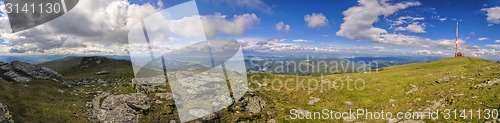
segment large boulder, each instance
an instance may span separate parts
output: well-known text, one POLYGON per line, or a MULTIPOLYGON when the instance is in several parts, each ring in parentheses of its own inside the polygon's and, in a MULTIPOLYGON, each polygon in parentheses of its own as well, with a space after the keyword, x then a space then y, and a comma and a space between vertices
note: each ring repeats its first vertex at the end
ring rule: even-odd
POLYGON ((90 106, 90 117, 92 121, 107 123, 123 122, 132 123, 137 123, 140 116, 140 112, 147 111, 150 107, 151 100, 145 94, 139 93, 116 95, 112 95, 108 93, 102 93, 94 98, 90 106), (102 99, 102 104, 101 102, 102 99))
POLYGON ((51 69, 44 67, 39 66, 30 64, 24 62, 14 61, 9 64, 1 63, 0 64, 0 74, 2 78, 9 81, 20 82, 28 82, 34 79, 50 80, 55 81, 61 81, 63 80, 63 76, 55 71, 51 69))
POLYGON ((0 105, 0 123, 14 123, 14 122, 13 118, 8 109, 6 105, 5 107, 1 102, 0 105))

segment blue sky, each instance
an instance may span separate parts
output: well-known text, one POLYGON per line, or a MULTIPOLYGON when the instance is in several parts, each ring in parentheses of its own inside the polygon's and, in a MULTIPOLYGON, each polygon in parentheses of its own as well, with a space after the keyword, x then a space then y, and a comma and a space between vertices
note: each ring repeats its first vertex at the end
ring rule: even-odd
MULTIPOLYGON (((316 1, 302 1, 298 0, 284 1, 263 1, 262 5, 255 5, 264 9, 233 5, 229 5, 225 2, 208 0, 199 0, 197 3, 201 15, 210 15, 216 13, 226 15, 230 18, 235 15, 239 15, 247 13, 255 13, 260 19, 259 23, 241 35, 219 36, 224 37, 236 38, 255 37, 263 39, 281 38, 286 39, 283 43, 305 46, 324 48, 339 46, 354 47, 371 47, 375 46, 384 47, 387 49, 416 50, 424 50, 449 52, 454 50, 445 50, 437 48, 425 48, 410 46, 403 46, 395 44, 376 43, 371 41, 350 39, 336 34, 340 29, 340 26, 344 21, 343 11, 355 6, 359 5, 358 1, 338 1, 334 0, 316 1), (313 13, 322 13, 328 20, 327 25, 319 28, 308 28, 304 16, 313 13), (290 31, 286 32, 274 30, 278 22, 283 22, 291 27, 290 31), (296 39, 310 40, 310 42, 292 42, 296 39), (266 7, 269 7, 271 11, 267 11, 266 7)), ((498 50, 498 47, 493 47, 487 46, 498 44, 495 40, 500 40, 498 33, 500 29, 500 24, 495 24, 487 21, 487 12, 483 9, 495 7, 500 5, 500 0, 473 0, 469 1, 433 0, 413 0, 412 2, 417 2, 421 4, 405 8, 387 16, 379 16, 378 21, 372 25, 386 30, 390 33, 421 37, 436 40, 448 39, 453 40, 455 36, 455 31, 456 21, 460 22, 460 39, 466 41, 466 47, 478 46, 485 49, 494 50, 498 50), (391 27, 392 22, 402 17, 422 18, 422 20, 417 21, 420 25, 424 25, 424 32, 417 33, 409 31, 396 31, 397 26, 391 27)), ((408 1, 395 0, 385 2, 391 4, 395 4, 408 1)), ((398 25, 404 27, 412 22, 398 25)), ((168 0, 163 3, 169 4, 168 0)), ((141 3, 136 1, 133 3, 141 3)))
MULTIPOLYGON (((448 56, 453 53, 456 21, 460 23, 460 38, 461 51, 472 56, 492 58, 500 56, 500 37, 498 33, 500 29, 500 0, 378 0, 370 2, 363 2, 366 0, 316 0, 312 1, 294 0, 197 0, 198 9, 201 16, 214 17, 221 17, 223 21, 237 25, 237 18, 247 23, 235 27, 242 27, 242 32, 232 32, 217 30, 216 38, 232 38, 249 45, 245 50, 254 50, 264 52, 298 52, 302 51, 339 53, 344 52, 350 53, 420 55, 435 55, 448 56), (344 14, 347 10, 358 11, 360 16, 353 14, 344 14), (351 17, 355 19, 345 21, 344 17, 351 17), (281 28, 277 29, 279 22, 283 22, 281 28), (307 16, 311 18, 310 22, 306 21, 307 16), (376 9, 381 10, 377 12, 369 9, 376 9), (377 21, 368 21, 375 18, 377 21), (368 30, 375 27, 375 30, 368 30)), ((187 0, 129 0, 128 4, 141 6, 150 5, 160 10, 183 3, 187 0)))

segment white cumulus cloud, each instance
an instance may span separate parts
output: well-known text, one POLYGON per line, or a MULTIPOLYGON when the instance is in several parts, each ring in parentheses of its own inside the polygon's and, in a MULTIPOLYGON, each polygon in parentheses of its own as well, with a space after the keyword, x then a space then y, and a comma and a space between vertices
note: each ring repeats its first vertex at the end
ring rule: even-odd
POLYGON ((275 25, 275 29, 278 31, 282 31, 289 32, 291 30, 291 26, 287 24, 286 24, 282 21, 280 22, 275 25))
POLYGON ((311 14, 305 15, 304 17, 304 21, 306 21, 307 25, 307 27, 312 28, 320 28, 328 25, 328 20, 326 16, 322 13, 313 13, 311 14))
POLYGON ((407 31, 417 33, 426 33, 425 28, 425 24, 421 24, 417 22, 413 22, 415 23, 412 23, 408 25, 405 27, 399 27, 395 28, 395 31, 407 31))
POLYGON ((496 7, 487 8, 481 9, 486 12, 487 17, 487 21, 490 23, 495 24, 500 24, 500 6, 496 6, 496 7))
MULTIPOLYGON (((9 53, 30 53, 34 52, 43 53, 63 54, 67 53, 82 54, 90 53, 117 54, 128 54, 128 44, 127 40, 128 31, 135 25, 150 15, 160 11, 160 8, 155 8, 153 5, 147 4, 140 5, 136 4, 132 4, 125 0, 85 0, 79 2, 77 6, 67 13, 56 19, 39 26, 23 31, 15 33, 10 33, 10 28, 8 22, 7 16, 0 16, 0 38, 5 40, 5 44, 9 46, 9 53)), ((256 15, 252 13, 230 16, 214 13, 216 14, 186 17, 162 23, 157 22, 156 27, 164 27, 166 23, 166 30, 185 37, 204 35, 209 37, 213 37, 219 34, 239 35, 244 33, 260 22, 260 18, 256 15), (191 24, 193 20, 202 20, 205 33, 197 34, 194 32, 199 32, 199 26, 195 27, 191 24)), ((167 41, 172 41, 179 40, 170 37, 167 41)), ((4 8, 0 3, 0 9, 4 8)))

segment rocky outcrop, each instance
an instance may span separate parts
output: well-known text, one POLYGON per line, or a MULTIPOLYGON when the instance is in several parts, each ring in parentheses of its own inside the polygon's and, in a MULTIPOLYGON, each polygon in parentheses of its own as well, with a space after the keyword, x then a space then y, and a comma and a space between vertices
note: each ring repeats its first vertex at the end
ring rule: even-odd
POLYGON ((137 123, 140 116, 141 112, 146 112, 150 107, 151 99, 148 98, 147 95, 140 93, 136 93, 125 95, 111 95, 108 93, 102 93, 94 98, 89 106, 90 110, 90 119, 93 121, 105 123, 125 122, 132 123, 137 123), (102 99, 102 103, 100 102, 102 99))
POLYGON ((14 122, 13 118, 8 109, 7 106, 6 106, 1 103, 0 104, 0 123, 14 123, 14 122))
POLYGON ((256 96, 252 96, 250 97, 245 97, 245 100, 249 101, 248 102, 246 106, 245 105, 245 110, 249 112, 255 113, 259 113, 263 111, 267 104, 265 100, 264 100, 260 97, 256 96))
POLYGON ((14 61, 9 64, 4 63, 0 63, 0 74, 2 78, 9 81, 18 82, 29 82, 33 80, 34 79, 49 80, 56 81, 61 81, 63 80, 63 76, 55 71, 51 69, 44 67, 39 66, 30 64, 24 62, 14 61))

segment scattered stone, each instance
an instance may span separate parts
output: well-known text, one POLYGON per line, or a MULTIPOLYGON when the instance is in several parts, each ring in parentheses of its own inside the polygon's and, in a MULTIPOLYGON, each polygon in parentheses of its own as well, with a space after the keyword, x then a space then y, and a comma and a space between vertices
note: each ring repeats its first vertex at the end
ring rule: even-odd
POLYGON ((96 81, 100 84, 104 84, 108 83, 108 82, 102 79, 99 79, 96 81))
POLYGON ((251 96, 253 97, 246 98, 244 99, 248 100, 248 104, 245 106, 245 110, 249 112, 256 113, 258 113, 262 112, 267 104, 266 105, 266 101, 264 101, 261 97, 255 96, 251 96))
POLYGON ((409 85, 413 87, 413 88, 407 92, 406 93, 407 95, 415 92, 419 89, 418 88, 416 85, 411 84, 409 85))
POLYGON ((157 100, 155 100, 155 103, 158 104, 163 104, 163 101, 157 100))
POLYGON ((135 88, 137 92, 150 93, 157 92, 159 91, 159 87, 164 85, 166 84, 166 80, 164 76, 155 76, 157 77, 141 78, 136 78, 132 79, 132 84, 135 88))
POLYGON ((266 122, 268 123, 276 123, 276 120, 275 119, 271 119, 266 122))
POLYGON ((394 102, 397 101, 393 99, 389 99, 389 102, 394 102))
POLYGON ((266 83, 262 83, 264 84, 257 83, 259 87, 267 87, 269 85, 266 83))
POLYGON ((96 75, 103 75, 110 74, 110 72, 106 70, 101 70, 103 71, 96 72, 96 75))
POLYGON ((307 104, 312 105, 316 104, 315 103, 320 101, 320 98, 312 97, 310 97, 310 99, 307 104))
POLYGON ((493 79, 495 80, 488 80, 480 84, 475 85, 474 88, 477 88, 475 89, 480 88, 481 88, 494 85, 495 84, 500 82, 500 79, 498 78, 493 79))
POLYGON ((345 101, 344 103, 347 105, 352 105, 354 103, 351 101, 345 101))
POLYGON ((456 76, 451 76, 449 77, 444 77, 439 79, 435 81, 436 83, 449 82, 450 80, 450 79, 458 77, 456 76))
POLYGON ((13 117, 7 107, 8 106, 4 106, 1 102, 0 104, 0 123, 14 123, 13 117))
POLYGON ((160 99, 167 100, 173 100, 173 96, 172 93, 166 92, 168 93, 157 93, 154 95, 160 99))

